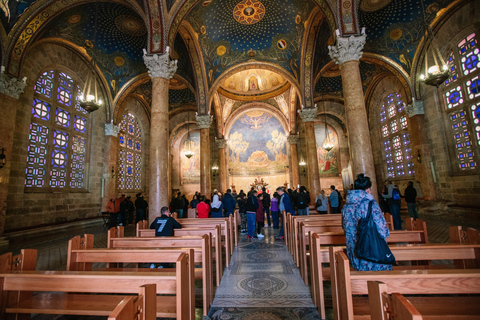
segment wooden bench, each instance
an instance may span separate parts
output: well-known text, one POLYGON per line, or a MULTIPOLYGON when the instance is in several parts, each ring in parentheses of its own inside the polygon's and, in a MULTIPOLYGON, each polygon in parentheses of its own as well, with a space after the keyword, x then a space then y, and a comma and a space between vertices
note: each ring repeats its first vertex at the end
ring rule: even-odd
MULTIPOLYGON (((189 255, 182 251, 175 262, 177 267, 169 272, 141 272, 81 271, 67 271, 1 270, 0 275, 0 292, 2 304, 0 311, 0 318, 5 319, 8 314, 50 314, 73 315, 108 316, 122 300, 126 296, 121 294, 133 295, 138 293, 138 288, 146 284, 156 284, 156 293, 169 296, 156 296, 156 316, 183 319, 194 319, 194 309, 190 292, 192 287, 191 280, 189 255), (40 292, 34 296, 33 292, 40 292)), ((8 260, 10 256, 2 255, 0 259, 4 262, 8 260)), ((149 256, 153 258, 153 253, 149 256)))
POLYGON ((194 249, 194 263, 202 263, 202 268, 195 268, 195 279, 202 279, 203 309, 206 316, 213 300, 213 279, 212 256, 212 248, 210 238, 210 234, 205 234, 202 236, 172 237, 157 237, 149 238, 127 237, 109 237, 108 248, 115 249, 155 248, 170 249, 194 249))
POLYGON ((122 300, 113 311, 108 318, 108 320, 155 320, 156 318, 155 310, 156 310, 156 284, 148 284, 140 287, 138 297, 127 297, 122 300))
MULTIPOLYGON (((323 281, 330 281, 331 277, 331 268, 328 267, 322 268, 322 263, 330 264, 330 256, 328 251, 330 246, 340 246, 345 249, 346 241, 344 232, 339 233, 328 232, 324 233, 312 233, 309 239, 310 241, 309 245, 310 251, 305 253, 310 257, 310 272, 312 279, 312 297, 315 306, 319 309, 319 313, 324 316, 325 314, 324 298, 323 285, 323 281)), ((391 247, 394 244, 401 243, 416 242, 421 243, 426 239, 423 231, 391 231, 390 236, 387 240, 391 247)))
POLYGON ((473 228, 468 228, 465 230, 460 226, 450 226, 449 229, 450 241, 451 243, 472 244, 480 244, 480 231, 473 228))
MULTIPOLYGON (((415 266, 411 268, 400 266, 398 270, 386 271, 352 271, 346 253, 343 248, 335 247, 330 247, 332 294, 335 319, 346 319, 363 318, 368 319, 370 315, 370 309, 361 296, 354 300, 353 295, 364 295, 368 293, 367 286, 367 281, 381 281, 385 283, 390 291, 403 294, 422 295, 449 294, 480 294, 480 269, 455 269, 442 266, 437 266, 431 269, 424 266, 415 266)), ((480 263, 480 245, 448 245, 442 244, 430 245, 407 245, 390 247, 397 261, 461 259, 468 257, 480 263)), ((480 310, 480 306, 476 305, 476 310, 480 310)), ((475 299, 478 305, 478 295, 475 299)), ((425 301, 425 297, 420 298, 425 301)))

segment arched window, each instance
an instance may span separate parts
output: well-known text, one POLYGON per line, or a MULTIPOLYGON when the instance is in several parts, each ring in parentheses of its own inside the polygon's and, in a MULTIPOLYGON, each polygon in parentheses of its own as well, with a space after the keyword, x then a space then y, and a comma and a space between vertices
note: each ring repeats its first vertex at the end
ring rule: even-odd
POLYGON ((123 115, 120 125, 119 144, 118 167, 118 189, 124 191, 141 190, 142 182, 142 133, 141 128, 137 119, 133 114, 129 113, 123 115))
POLYGON ((406 113, 403 101, 399 93, 391 93, 384 100, 380 109, 380 118, 385 156, 387 165, 388 178, 395 178, 408 176, 412 176, 415 174, 411 151, 410 140, 408 130, 408 117, 406 113))
POLYGON ((81 189, 86 187, 85 163, 87 156, 88 135, 87 135, 89 123, 87 112, 80 107, 79 98, 82 94, 80 84, 64 71, 52 70, 40 75, 35 85, 32 109, 25 183, 25 187, 32 189, 30 190, 51 188, 57 190, 81 189))
POLYGON ((478 154, 480 143, 480 50, 478 46, 477 37, 475 33, 470 33, 455 45, 454 49, 448 53, 447 58, 448 67, 451 73, 450 77, 445 81, 443 89, 443 94, 446 104, 446 110, 449 127, 447 131, 452 155, 451 159, 454 164, 454 172, 470 172, 477 171, 478 167, 478 154))

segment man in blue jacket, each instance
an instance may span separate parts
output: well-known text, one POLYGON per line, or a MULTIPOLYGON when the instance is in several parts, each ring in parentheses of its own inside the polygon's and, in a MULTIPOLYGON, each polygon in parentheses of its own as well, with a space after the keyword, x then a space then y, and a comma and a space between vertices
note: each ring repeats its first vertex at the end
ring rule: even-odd
POLYGON ((225 217, 229 218, 229 215, 233 214, 234 211, 236 206, 236 202, 234 198, 231 193, 231 189, 227 189, 227 191, 224 195, 222 199, 223 208, 225 212, 225 217))
POLYGON ((255 231, 256 217, 256 210, 258 209, 259 205, 257 198, 257 191, 255 190, 251 190, 248 197, 246 204, 247 227, 248 237, 249 240, 252 240, 255 235, 256 229, 255 231))
MULTIPOLYGON (((294 216, 295 215, 295 211, 293 210, 289 196, 285 193, 285 188, 283 187, 277 187, 276 192, 280 195, 279 208, 281 214, 284 210, 287 213, 289 213, 294 216)), ((284 231, 283 224, 282 222, 279 234, 275 239, 279 240, 283 240, 284 238, 284 231)))

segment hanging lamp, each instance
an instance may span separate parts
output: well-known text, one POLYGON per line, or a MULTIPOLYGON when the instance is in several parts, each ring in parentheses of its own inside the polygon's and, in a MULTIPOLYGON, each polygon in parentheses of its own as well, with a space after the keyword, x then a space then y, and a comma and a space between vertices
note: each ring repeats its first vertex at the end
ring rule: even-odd
POLYGON ((189 113, 187 110, 187 139, 185 140, 185 144, 187 148, 187 149, 184 154, 189 160, 194 154, 194 153, 191 149, 192 142, 194 142, 191 139, 189 127, 190 127, 189 120, 189 113))
MULTIPOLYGON (((324 131, 325 137, 322 147, 325 150, 328 152, 333 149, 334 146, 329 134, 328 135, 327 120, 326 109, 324 95, 322 92, 322 97, 324 116, 324 127, 325 133, 324 131)), ((321 82, 323 77, 321 77, 320 80, 321 82)))

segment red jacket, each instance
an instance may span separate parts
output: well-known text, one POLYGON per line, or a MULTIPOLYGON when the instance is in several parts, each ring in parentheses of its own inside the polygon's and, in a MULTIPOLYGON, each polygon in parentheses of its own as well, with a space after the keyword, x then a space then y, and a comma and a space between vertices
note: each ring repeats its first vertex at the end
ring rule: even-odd
POLYGON ((198 203, 196 208, 198 213, 198 218, 209 218, 210 206, 203 201, 199 203, 198 203))
POLYGON ((259 205, 258 209, 256 211, 256 222, 264 222, 264 216, 263 205, 262 201, 258 200, 259 205))

